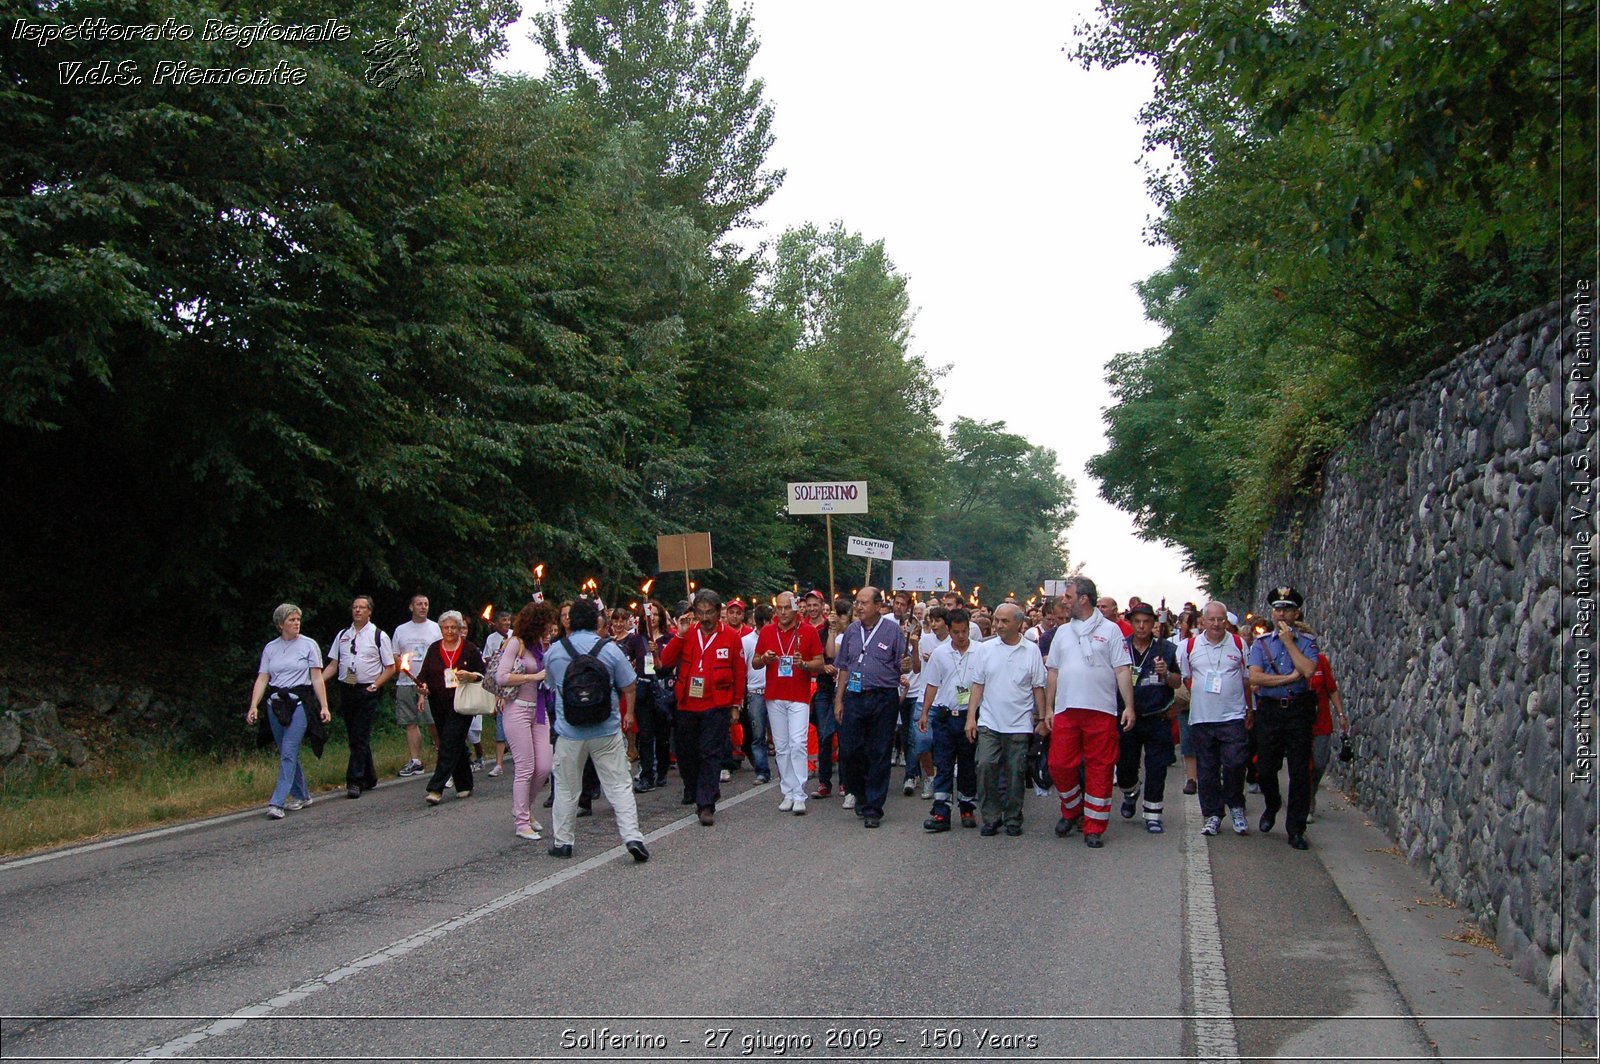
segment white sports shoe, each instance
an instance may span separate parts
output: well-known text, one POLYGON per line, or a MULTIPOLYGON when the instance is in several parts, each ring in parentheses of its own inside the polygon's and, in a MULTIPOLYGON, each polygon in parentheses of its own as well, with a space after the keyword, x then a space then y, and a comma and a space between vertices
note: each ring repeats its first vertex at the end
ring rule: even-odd
POLYGON ((847 809, 854 809, 856 806, 856 796, 852 793, 845 795, 842 804, 842 808, 847 809))
POLYGON ((929 777, 924 783, 921 793, 922 800, 932 800, 934 793, 934 782, 932 777, 929 777))
POLYGON ((793 815, 800 816, 805 815, 807 811, 806 800, 794 800, 792 809, 793 815))
POLYGON ((793 810, 794 800, 786 796, 780 803, 778 807, 779 811, 786 812, 793 810))
POLYGON ((1203 836, 1215 836, 1219 833, 1220 827, 1220 817, 1216 816, 1211 816, 1206 819, 1205 823, 1200 832, 1203 836))

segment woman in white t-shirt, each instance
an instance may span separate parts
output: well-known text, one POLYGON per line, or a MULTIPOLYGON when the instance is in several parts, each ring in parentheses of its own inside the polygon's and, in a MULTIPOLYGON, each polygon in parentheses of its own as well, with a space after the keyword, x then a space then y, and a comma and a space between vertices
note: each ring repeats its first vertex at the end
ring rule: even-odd
POLYGON ((280 754, 279 775, 267 809, 268 817, 282 820, 286 809, 297 810, 312 803, 299 758, 299 748, 310 733, 313 751, 319 758, 326 735, 324 727, 331 719, 322 671, 322 660, 317 642, 301 634, 301 610, 290 602, 276 607, 272 619, 281 636, 264 646, 245 721, 255 726, 263 696, 269 695, 266 716, 280 754), (316 717, 309 716, 309 702, 319 705, 316 717))

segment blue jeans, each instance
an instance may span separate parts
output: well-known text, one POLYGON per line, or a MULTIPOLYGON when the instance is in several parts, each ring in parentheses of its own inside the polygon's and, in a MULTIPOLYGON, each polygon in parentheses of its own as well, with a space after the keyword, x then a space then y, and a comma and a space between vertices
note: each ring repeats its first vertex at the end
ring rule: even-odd
POLYGON ((833 740, 839 727, 834 715, 834 697, 832 693, 826 694, 818 693, 813 696, 811 707, 812 723, 816 728, 818 737, 817 776, 820 785, 831 786, 833 775, 833 740))
POLYGON ((929 732, 920 732, 916 724, 922 713, 922 699, 905 699, 904 706, 909 707, 902 735, 902 745, 905 758, 905 780, 919 780, 922 774, 919 756, 931 752, 933 744, 933 723, 930 718, 929 732))
POLYGON ((744 747, 755 775, 759 777, 770 778, 770 770, 766 746, 767 714, 764 692, 747 692, 745 709, 741 716, 744 733, 744 747))
POLYGON ((299 703, 288 727, 283 726, 270 706, 265 707, 274 738, 279 748, 280 758, 277 782, 269 802, 271 806, 282 808, 291 795, 304 801, 310 796, 298 754, 308 726, 305 706, 299 703))
POLYGON ((977 789, 976 785, 975 744, 967 738, 965 731, 965 714, 954 714, 940 706, 930 711, 930 732, 932 739, 935 768, 934 785, 935 801, 948 803, 955 790, 959 786, 961 809, 971 811, 975 805, 977 789))
POLYGON ((839 728, 841 771, 846 792, 858 795, 857 811, 863 816, 882 817, 891 773, 891 754, 900 708, 899 691, 895 688, 869 688, 857 693, 845 692, 843 698, 843 719, 839 728))

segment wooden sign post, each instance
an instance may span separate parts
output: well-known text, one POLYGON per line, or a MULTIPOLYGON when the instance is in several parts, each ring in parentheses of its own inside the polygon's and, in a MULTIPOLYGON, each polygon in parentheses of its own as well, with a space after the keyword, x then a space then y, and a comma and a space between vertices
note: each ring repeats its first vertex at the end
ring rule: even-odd
POLYGON ((713 564, 710 532, 658 535, 658 571, 665 572, 682 570, 686 586, 686 597, 692 597, 690 570, 711 568, 713 564))
POLYGON ((831 519, 832 513, 868 513, 867 482, 816 482, 798 483, 790 482, 788 486, 788 511, 791 515, 814 514, 825 514, 829 575, 829 595, 830 603, 836 594, 831 519))

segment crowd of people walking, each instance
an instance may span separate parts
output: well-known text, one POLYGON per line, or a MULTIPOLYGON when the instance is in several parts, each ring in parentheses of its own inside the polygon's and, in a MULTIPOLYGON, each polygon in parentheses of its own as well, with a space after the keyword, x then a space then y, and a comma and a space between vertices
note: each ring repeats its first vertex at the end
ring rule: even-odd
POLYGON ((551 809, 550 856, 572 857, 576 823, 604 796, 626 848, 640 862, 649 860, 634 796, 669 785, 673 770, 701 826, 714 826, 723 784, 747 762, 758 785, 778 778, 777 812, 796 816, 837 795, 869 831, 891 814, 894 770, 903 765, 902 794, 931 802, 922 826, 929 834, 974 827, 980 836, 1023 835, 1026 793, 1057 795, 1056 837, 1080 833, 1089 848, 1102 848, 1120 787, 1120 815, 1159 835, 1166 830, 1166 778, 1180 760, 1203 819, 1201 835, 1250 834, 1246 790, 1261 794, 1258 832, 1270 833, 1282 817, 1289 846, 1307 850, 1317 788, 1333 754, 1333 716, 1344 736, 1339 756, 1350 757, 1349 723, 1330 663, 1302 616, 1303 596, 1287 585, 1271 591, 1269 617, 1238 619, 1221 601, 1172 613, 1132 597, 1125 611, 1082 576, 1065 580, 1065 593, 1035 605, 1008 600, 988 608, 951 592, 929 599, 865 586, 851 598, 784 591, 754 608, 702 588, 670 610, 658 599, 607 611, 595 597, 484 614, 491 628, 480 649, 462 612, 448 609, 433 621, 425 594, 410 599, 410 618, 388 634, 372 621, 372 598, 358 595, 326 654, 301 629, 302 611, 287 602, 273 612, 280 635, 263 648, 246 718, 278 747, 281 768, 266 813, 275 820, 312 802, 298 755, 303 742, 322 752, 334 689, 349 744, 345 795, 354 800, 378 784, 370 737, 382 690, 393 681, 395 721, 406 734, 409 757, 399 776, 421 776, 424 728, 437 754, 423 797, 430 806, 471 797, 480 771, 494 779, 512 762, 510 817, 517 838, 543 840, 537 804, 551 809), (495 721, 494 763, 485 766, 484 720, 495 721))

